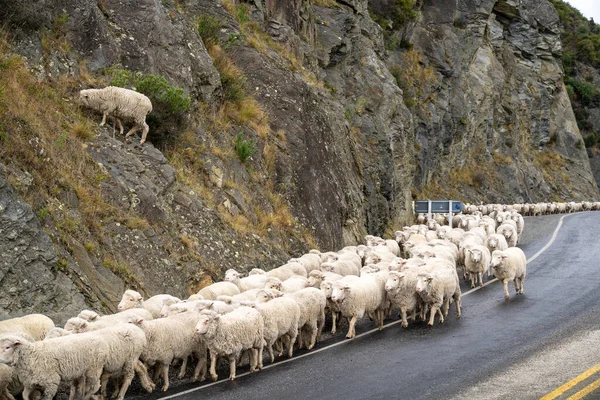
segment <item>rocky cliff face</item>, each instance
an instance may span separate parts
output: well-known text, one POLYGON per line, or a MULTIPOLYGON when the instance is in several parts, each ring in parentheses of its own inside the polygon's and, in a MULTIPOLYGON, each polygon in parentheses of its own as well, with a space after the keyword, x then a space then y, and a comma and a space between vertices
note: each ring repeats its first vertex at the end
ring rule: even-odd
MULTIPOLYGON (((315 245, 327 250, 358 242, 367 233, 384 235, 410 219, 410 201, 420 196, 459 198, 466 201, 510 202, 594 198, 599 194, 562 80, 556 12, 549 3, 525 0, 420 2, 416 19, 400 29, 375 24, 368 9, 384 14, 395 2, 370 0, 318 1, 258 0, 239 2, 145 0, 134 5, 113 0, 12 2, 10 8, 0 0, 0 17, 8 25, 14 49, 27 57, 28 66, 38 78, 52 83, 68 77, 78 82, 114 67, 161 75, 190 94, 194 102, 185 132, 172 132, 177 145, 158 148, 112 137, 109 129, 98 130, 99 136, 81 140, 85 154, 102 173, 95 181, 102 199, 118 212, 106 213, 98 223, 70 231, 52 214, 41 226, 36 219, 56 201, 78 218, 82 200, 74 190, 58 189, 32 195, 40 181, 12 189, 33 166, 25 160, 0 154, 8 180, 0 181, 0 198, 11 198, 23 211, 6 213, 24 234, 6 234, 0 242, 2 256, 19 240, 31 255, 8 258, 2 273, 16 276, 1 281, 4 293, 41 293, 36 302, 26 296, 0 295, 0 308, 8 314, 40 309, 64 319, 85 305, 111 311, 125 286, 138 288, 149 295, 164 292, 185 297, 229 268, 272 267, 315 245), (34 266, 60 286, 51 290, 38 289, 38 279, 18 279, 18 272, 34 266), (234 155, 243 136, 252 138, 257 148, 247 161, 234 155), (198 35, 199 20, 217 25, 210 39, 198 35), (231 86, 236 75, 246 97, 233 101, 231 86), (411 46, 389 46, 391 37, 411 46), (18 195, 35 203, 33 212, 18 195)), ((90 112, 94 127, 100 117, 90 112)))

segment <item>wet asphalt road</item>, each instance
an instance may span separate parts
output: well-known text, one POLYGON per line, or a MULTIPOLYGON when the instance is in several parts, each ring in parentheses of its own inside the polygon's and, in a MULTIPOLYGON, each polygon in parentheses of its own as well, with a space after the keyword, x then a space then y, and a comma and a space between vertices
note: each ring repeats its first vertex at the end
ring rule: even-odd
MULTIPOLYGON (((203 398, 218 399, 285 399, 379 399, 383 398, 406 399, 438 399, 450 397, 550 345, 565 335, 571 335, 586 314, 598 314, 600 307, 600 277, 597 272, 600 254, 595 226, 600 226, 600 211, 567 215, 553 244, 529 264, 524 287, 525 295, 516 296, 511 282, 509 286, 511 297, 509 301, 504 300, 501 283, 496 282, 463 297, 463 317, 458 319, 452 304, 446 323, 429 327, 421 322, 413 323, 405 330, 397 324, 352 340, 343 339, 346 329, 320 343, 318 348, 339 344, 269 368, 251 375, 239 376, 245 369, 238 370, 238 380, 207 385, 187 384, 181 384, 165 393, 130 397, 149 399, 172 397, 183 400, 203 398), (195 390, 178 396, 175 392, 195 390)), ((526 227, 520 245, 529 259, 548 243, 562 215, 526 218, 526 227)), ((373 329, 372 322, 363 320, 357 327, 357 335, 373 329)), ((539 398, 540 393, 520 393, 513 398, 539 398)), ((463 295, 470 289, 463 283, 463 295)), ((222 370, 219 377, 227 377, 227 372, 222 370)))

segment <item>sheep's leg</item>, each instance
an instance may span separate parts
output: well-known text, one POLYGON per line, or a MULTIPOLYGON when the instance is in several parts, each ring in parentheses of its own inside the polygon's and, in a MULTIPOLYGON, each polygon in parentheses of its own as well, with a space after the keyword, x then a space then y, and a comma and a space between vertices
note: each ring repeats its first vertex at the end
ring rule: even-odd
POLYGON ((178 379, 183 379, 185 375, 187 364, 188 358, 189 358, 188 356, 184 356, 182 362, 182 366, 178 375, 178 379))
POLYGON ((457 310, 457 317, 461 317, 462 307, 462 306, 460 294, 458 291, 454 293, 453 298, 454 298, 457 310))
POLYGON ((6 400, 6 399, 11 400, 15 400, 11 393, 9 392, 8 388, 5 388, 2 393, 1 396, 2 397, 6 400))
POLYGON ((140 128, 136 125, 134 125, 127 133, 125 136, 126 137, 128 137, 136 133, 139 129, 140 128))
POLYGON ((122 122, 118 117, 117 120, 117 121, 119 125, 120 131, 120 135, 123 135, 124 131, 124 128, 122 122))
POLYGON ((129 364, 129 365, 124 366, 122 376, 122 382, 119 393, 118 394, 117 400, 123 400, 127 390, 129 387, 135 375, 135 373, 133 365, 129 364))
POLYGON ((447 317, 450 304, 450 299, 448 298, 444 298, 441 308, 441 311, 444 317, 447 317))
POLYGON ((163 384, 162 391, 164 392, 168 390, 169 386, 169 378, 168 374, 169 370, 169 363, 161 363, 160 367, 162 374, 163 384))
POLYGON ((275 342, 275 346, 277 353, 278 351, 278 356, 282 356, 283 354, 283 350, 282 339, 277 339, 277 341, 275 342))
POLYGON ((294 345, 297 339, 298 332, 297 331, 293 331, 289 336, 288 356, 290 359, 293 355, 293 353, 294 345))
POLYGON ((192 381, 193 382, 197 381, 200 375, 201 372, 202 374, 201 378, 200 376, 200 381, 201 381, 205 380, 206 374, 206 354, 203 355, 205 356, 200 355, 196 355, 198 359, 198 361, 194 370, 192 381))
POLYGON ((107 112, 109 111, 105 111, 104 110, 103 115, 102 122, 101 120, 100 126, 104 126, 106 122, 106 119, 109 113, 107 112))
POLYGON ((103 372, 101 378, 101 392, 100 390, 101 395, 101 399, 106 399, 107 389, 107 385, 109 380, 111 376, 111 372, 103 372))
POLYGON ((482 287, 483 287, 483 272, 479 272, 479 286, 482 287))
POLYGON ((508 279, 503 279, 503 286, 505 299, 509 299, 510 297, 508 289, 508 279))
POLYGON ((303 329, 301 326, 299 329, 299 333, 297 336, 297 340, 298 348, 299 350, 303 348, 304 344, 303 337, 303 329))
POLYGON ((234 380, 236 376, 236 359, 235 355, 230 355, 229 358, 230 369, 230 373, 229 380, 234 380))
POLYGON ((520 288, 519 293, 522 294, 523 294, 523 290, 524 290, 523 286, 524 278, 520 278, 520 288))
POLYGON ((348 332, 345 338, 354 338, 355 336, 355 325, 357 321, 357 317, 355 316, 354 316, 350 319, 348 332))
POLYGON ((320 315, 318 322, 318 327, 317 340, 320 340, 325 321, 325 314, 324 309, 320 315))
POLYGON ((515 278, 513 281, 515 289, 516 294, 519 294, 519 289, 518 278, 515 278))
POLYGON ((264 347, 262 343, 258 349, 257 364, 258 369, 261 370, 263 369, 263 349, 264 347))
POLYGON ((150 393, 154 390, 155 386, 155 385, 150 378, 146 367, 142 362, 138 360, 135 366, 135 370, 137 373, 140 379, 142 385, 145 390, 149 393, 150 393))
MULTIPOLYGON (((428 324, 433 327, 434 323, 435 315, 437 314, 439 307, 437 304, 433 304, 431 308, 431 312, 429 322, 428 324)), ((441 319, 443 320, 443 316, 440 314, 441 319)), ((441 320, 440 322, 442 322, 441 320)))
POLYGON ((400 308, 402 323, 402 327, 404 328, 408 327, 407 316, 407 307, 403 306, 400 308))
POLYGON ((336 333, 337 326, 336 328, 337 322, 337 312, 333 312, 331 313, 332 317, 332 326, 331 333, 334 334, 336 333))
POLYGON ((154 367, 153 382, 156 384, 158 384, 160 379, 161 370, 160 365, 160 363, 157 363, 154 367))
MULTIPOLYGON (((54 397, 58 389, 58 384, 52 383, 47 385, 44 388, 44 394, 42 398, 42 400, 52 400, 54 397)), ((27 397, 25 397, 25 390, 23 393, 23 398, 27 400, 31 399, 31 394, 32 388, 29 388, 29 393, 27 393, 27 397)))
POLYGON ((83 398, 86 400, 96 393, 100 389, 101 385, 102 368, 96 370, 88 371, 85 376, 83 383, 84 388, 90 387, 86 393, 85 393, 83 398))
POLYGON ((249 363, 250 365, 249 372, 252 372, 251 373, 255 371, 257 363, 258 353, 257 349, 255 349, 253 348, 248 350, 250 351, 249 356, 250 361, 249 363))
POLYGON ((274 356, 272 343, 267 343, 267 350, 270 357, 271 363, 273 363, 275 358, 274 356))
POLYGON ((218 378, 216 371, 217 355, 215 354, 211 351, 211 360, 210 371, 211 379, 215 382, 218 378))
POLYGON ((309 350, 313 348, 315 346, 317 338, 318 332, 318 328, 317 326, 313 326, 312 328, 311 326, 311 336, 309 344, 307 348, 309 350))
POLYGON ((149 127, 144 121, 143 125, 142 136, 140 143, 141 144, 143 144, 146 140, 147 135, 149 131, 149 127))

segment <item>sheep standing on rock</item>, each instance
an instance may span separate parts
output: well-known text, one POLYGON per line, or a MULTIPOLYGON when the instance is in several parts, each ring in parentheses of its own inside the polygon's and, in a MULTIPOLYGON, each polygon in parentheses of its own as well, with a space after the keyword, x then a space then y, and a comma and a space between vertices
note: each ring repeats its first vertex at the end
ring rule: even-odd
POLYGON ((508 282, 512 279, 517 294, 523 294, 523 284, 526 274, 526 266, 527 262, 525 254, 520 248, 514 247, 510 247, 503 251, 499 250, 495 250, 492 254, 491 266, 497 279, 503 282, 504 291, 504 295, 507 300, 510 296, 508 290, 508 282))
POLYGON ((123 127, 120 119, 133 120, 134 126, 127 132, 126 138, 133 134, 138 130, 142 130, 141 144, 145 143, 149 128, 145 120, 147 115, 152 111, 152 105, 150 99, 144 95, 135 91, 127 89, 111 86, 101 89, 91 89, 81 90, 79 94, 79 99, 82 104, 97 111, 102 112, 103 116, 100 126, 104 126, 107 116, 112 116, 116 118, 120 126, 120 133, 123 134, 123 127))
POLYGON ((211 377, 215 382, 218 378, 216 371, 216 364, 218 356, 227 356, 230 364, 230 380, 234 380, 236 376, 236 362, 242 351, 250 349, 250 373, 257 368, 262 369, 263 336, 264 324, 261 314, 253 308, 242 306, 227 314, 221 315, 213 311, 205 310, 201 312, 195 331, 206 343, 210 351, 211 359, 210 371, 211 377))

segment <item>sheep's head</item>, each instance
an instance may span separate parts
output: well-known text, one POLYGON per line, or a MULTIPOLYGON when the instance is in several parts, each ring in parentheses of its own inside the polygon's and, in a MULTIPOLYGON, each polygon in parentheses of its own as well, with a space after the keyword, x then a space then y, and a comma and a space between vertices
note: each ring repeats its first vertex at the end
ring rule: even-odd
POLYGON ((477 249, 469 249, 467 250, 470 256, 471 261, 475 263, 479 263, 482 259, 482 254, 481 250, 477 249))
POLYGON ((327 299, 331 298, 333 287, 331 282, 327 281, 322 281, 320 285, 321 292, 322 291, 325 295, 327 299))
POLYGON ((74 333, 78 333, 85 332, 87 329, 89 325, 88 321, 78 317, 73 317, 75 318, 70 318, 66 323, 64 327, 64 329, 70 332, 74 333))
POLYGON ((278 278, 272 277, 273 278, 269 278, 265 284, 265 289, 270 289, 281 290, 282 282, 278 278))
POLYGON ((82 310, 78 315, 78 317, 91 322, 92 321, 96 320, 99 316, 95 311, 89 310, 82 310))
POLYGON ((12 365, 15 360, 15 352, 23 343, 24 339, 16 336, 17 335, 4 335, 0 340, 0 363, 12 365))
POLYGON ((334 264, 330 263, 327 263, 323 262, 321 266, 321 270, 327 272, 336 272, 334 271, 335 267, 334 264))
POLYGON ((502 251, 496 250, 492 253, 492 259, 490 264, 494 271, 501 271, 504 269, 508 255, 504 254, 502 251))
POLYGON ((224 281, 229 282, 234 282, 238 281, 241 275, 237 271, 233 269, 229 269, 228 271, 227 269, 224 279, 224 281))
POLYGON ((398 288, 401 283, 405 277, 405 275, 403 272, 399 272, 391 271, 389 274, 388 278, 385 285, 385 289, 386 291, 390 291, 395 289, 398 288))
POLYGON ((340 303, 344 301, 346 297, 346 296, 350 294, 352 290, 350 286, 342 282, 334 282, 331 296, 331 300, 334 302, 340 303))
POLYGON ((258 303, 262 303, 267 302, 272 299, 274 298, 273 294, 266 290, 260 290, 256 295, 255 301, 258 303))
POLYGON ((195 330, 197 334, 203 335, 207 333, 212 325, 218 321, 220 317, 219 313, 209 310, 203 310, 200 314, 195 330))
POLYGON ((498 246, 498 239, 493 237, 492 237, 488 239, 488 246, 491 248, 497 248, 498 246))
POLYGON ((136 291, 130 290, 126 290, 124 293, 120 302, 118 305, 118 311, 122 311, 133 308, 143 307, 143 296, 136 291))
POLYGON ((418 278, 416 284, 416 289, 417 293, 423 293, 427 292, 428 287, 433 281, 433 276, 429 274, 421 274, 423 275, 418 275, 418 278))
POLYGON ((90 96, 91 90, 89 89, 84 89, 79 92, 79 103, 85 106, 89 106, 90 96))
POLYGON ((324 277, 323 273, 322 272, 317 270, 313 270, 309 275, 308 279, 307 280, 307 287, 317 287, 322 281, 324 277))

